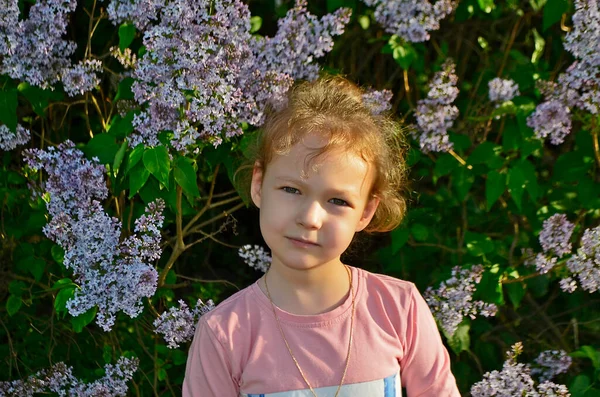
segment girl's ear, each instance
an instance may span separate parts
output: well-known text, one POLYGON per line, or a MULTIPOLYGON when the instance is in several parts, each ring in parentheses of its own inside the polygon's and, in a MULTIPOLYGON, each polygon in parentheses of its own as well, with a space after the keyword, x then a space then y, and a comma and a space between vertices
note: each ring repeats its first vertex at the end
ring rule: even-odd
POLYGON ((255 162, 253 170, 251 186, 251 196, 252 200, 257 207, 260 208, 261 202, 261 196, 263 176, 263 167, 258 163, 260 162, 255 162))
POLYGON ((364 210, 362 215, 358 223, 356 229, 356 233, 361 231, 368 226, 376 211, 381 200, 377 197, 372 197, 367 203, 364 210))

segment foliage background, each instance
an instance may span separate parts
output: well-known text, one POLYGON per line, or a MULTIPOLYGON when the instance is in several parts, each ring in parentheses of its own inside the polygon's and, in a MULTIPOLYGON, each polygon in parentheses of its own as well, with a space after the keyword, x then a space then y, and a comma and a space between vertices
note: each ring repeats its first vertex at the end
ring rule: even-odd
MULTIPOLYGON (((562 292, 557 282, 567 274, 563 263, 544 275, 525 265, 521 249, 541 250, 537 239, 544 221, 557 212, 565 214, 576 225, 572 241, 576 246, 585 229, 598 226, 600 213, 598 114, 575 114, 572 132, 560 146, 537 139, 525 120, 543 99, 535 84, 539 80, 554 80, 574 60, 562 45, 574 8, 568 0, 463 0, 426 43, 409 43, 388 34, 374 19, 373 10, 358 0, 309 1, 309 11, 321 16, 343 6, 353 8, 352 18, 343 35, 336 38, 334 49, 320 61, 324 71, 343 74, 364 86, 393 90, 393 113, 412 124, 416 103, 426 95, 427 83, 448 56, 455 60, 460 92, 456 104, 461 114, 450 131, 453 153, 423 153, 414 141, 408 157, 411 166, 410 207, 406 221, 389 235, 362 236, 345 259, 350 264, 415 282, 421 291, 448 279, 453 266, 485 265, 486 271, 474 297, 499 306, 496 317, 465 319, 454 336, 446 338, 451 354, 453 371, 463 394, 488 371, 501 368, 510 345, 521 340, 526 348, 520 361, 531 362, 541 350, 564 349, 575 359, 570 369, 555 381, 566 384, 573 396, 600 396, 600 297, 579 289, 572 294, 562 292), (489 100, 487 82, 495 77, 511 78, 519 84, 520 95, 499 110, 489 100)), ((245 149, 254 136, 255 128, 246 126, 244 133, 216 147, 205 145, 182 166, 176 159, 159 164, 167 173, 163 182, 139 163, 130 168, 134 150, 122 143, 131 130, 131 122, 116 116, 104 127, 99 118, 113 102, 131 100, 131 92, 106 71, 97 90, 74 98, 66 97, 60 90, 37 90, 0 75, 0 117, 5 125, 11 113, 32 129, 32 141, 15 150, 3 152, 0 173, 0 295, 5 304, 0 307, 0 380, 22 379, 59 361, 69 364, 79 378, 91 381, 104 374, 102 367, 123 355, 139 357, 140 366, 129 386, 131 395, 179 395, 189 343, 171 350, 152 325, 157 316, 181 299, 191 304, 198 299, 219 301, 255 281, 261 273, 246 266, 236 252, 243 244, 262 244, 255 209, 246 205, 232 183, 235 169, 243 162, 245 149), (57 144, 70 138, 90 159, 96 155, 108 168, 110 197, 104 203, 105 210, 120 219, 126 236, 146 204, 161 196, 167 204, 163 229, 163 255, 155 264, 161 276, 155 296, 144 300, 144 312, 134 320, 120 313, 112 330, 107 333, 93 323, 94 311, 73 319, 64 307, 74 287, 58 288, 55 282, 73 277, 62 265, 62 249, 44 236, 42 229, 48 220, 44 201, 30 199, 27 178, 44 178, 25 169, 21 150, 57 144), (198 193, 176 173, 188 173, 190 163, 193 167, 198 193)), ((105 19, 99 21, 90 42, 94 53, 101 54, 119 43, 138 52, 142 37, 135 29, 117 28, 105 19)), ((248 2, 252 14, 263 20, 257 34, 272 36, 291 3, 287 1, 258 0, 248 2)), ((83 0, 69 20, 68 36, 83 49, 88 38, 91 9, 97 19, 104 4, 83 0)))

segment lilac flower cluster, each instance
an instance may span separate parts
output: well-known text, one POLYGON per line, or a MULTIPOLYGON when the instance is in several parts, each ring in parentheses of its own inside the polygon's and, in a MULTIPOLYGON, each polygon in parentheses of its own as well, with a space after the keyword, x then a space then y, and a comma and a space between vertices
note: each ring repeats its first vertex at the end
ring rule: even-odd
MULTIPOLYGON (((571 257, 567 262, 567 267, 574 277, 578 279, 582 288, 590 293, 600 290, 600 226, 594 228, 586 229, 580 243, 580 247, 577 251, 577 254, 571 257)), ((578 287, 573 277, 569 277, 561 280, 560 285, 563 290, 567 292, 572 292, 578 287)))
POLYGON ((480 283, 484 268, 480 265, 476 265, 469 269, 462 269, 458 267, 453 268, 451 278, 442 282, 437 290, 429 286, 424 294, 425 299, 434 316, 447 335, 453 335, 465 316, 468 316, 473 319, 478 315, 482 315, 486 317, 493 316, 497 313, 497 305, 485 303, 481 301, 473 301, 473 294, 476 289, 476 284, 480 283))
POLYGON ((105 364, 105 376, 91 383, 86 383, 72 375, 73 369, 61 362, 54 365, 50 368, 42 370, 24 380, 0 382, 0 394, 4 396, 25 397, 32 397, 40 393, 56 393, 60 396, 82 397, 109 396, 125 396, 127 392, 127 382, 133 377, 133 373, 137 370, 139 363, 137 358, 129 359, 122 356, 115 365, 105 364))
POLYGON ((138 61, 132 75, 136 80, 132 88, 137 103, 143 106, 143 111, 134 117, 135 131, 129 140, 132 147, 142 142, 150 146, 159 145, 157 134, 162 131, 171 131, 171 144, 178 151, 187 152, 201 139, 218 146, 224 137, 231 137, 242 133, 240 122, 246 122, 255 125, 262 123, 266 106, 272 101, 276 105, 282 102, 295 79, 312 79, 318 76, 318 67, 313 61, 331 50, 333 43, 332 37, 342 33, 349 19, 349 11, 345 9, 326 15, 320 19, 308 13, 305 0, 298 0, 295 5, 279 23, 278 33, 272 39, 250 35, 250 14, 247 6, 239 0, 225 0, 217 2, 198 0, 173 0, 165 8, 163 2, 144 2, 136 0, 114 0, 108 8, 114 21, 131 20, 140 28, 145 28, 143 42, 147 51, 138 61), (139 15, 141 9, 148 11, 139 15))
POLYGON ((600 108, 600 8, 598 0, 575 0, 575 12, 573 16, 573 28, 566 34, 564 48, 573 54, 576 60, 566 71, 559 76, 558 83, 543 82, 539 87, 547 100, 536 107, 536 111, 528 118, 528 125, 533 128, 537 136, 543 139, 549 136, 552 144, 559 145, 571 131, 571 109, 576 108, 598 115, 600 108))
POLYGON ((385 112, 389 111, 392 107, 391 102, 393 95, 393 91, 385 89, 380 91, 371 89, 362 95, 362 99, 365 106, 370 109, 371 113, 374 115, 378 115, 385 112))
POLYGON ((489 96, 490 101, 499 103, 512 100, 515 96, 519 95, 519 89, 517 84, 513 80, 509 79, 494 78, 488 82, 489 96))
POLYGON ((495 370, 484 374, 484 379, 472 386, 470 392, 473 397, 512 397, 517 396, 540 397, 566 397, 571 395, 565 385, 560 385, 547 381, 541 383, 536 386, 534 381, 531 376, 531 370, 529 365, 516 362, 516 358, 522 349, 520 342, 512 347, 512 352, 508 352, 509 357, 504 363, 501 371, 495 370))
POLYGON ((5 151, 9 151, 14 149, 18 146, 26 144, 30 139, 30 131, 19 124, 17 126, 16 132, 13 133, 6 125, 0 125, 0 149, 5 151))
POLYGON ((548 350, 540 353, 535 362, 540 366, 531 370, 531 375, 538 375, 541 382, 550 380, 559 374, 567 372, 572 363, 572 358, 563 350, 548 350))
POLYGON ((441 20, 453 12, 458 2, 454 0, 439 0, 432 4, 426 0, 421 1, 417 0, 362 0, 365 4, 375 7, 374 15, 376 20, 382 25, 387 32, 397 35, 410 42, 424 42, 430 39, 429 31, 434 31, 439 29, 441 20))
POLYGON ((163 338, 168 344, 168 348, 178 348, 179 344, 191 340, 194 335, 197 323, 200 317, 216 307, 211 299, 205 304, 202 300, 198 299, 195 309, 191 310, 183 300, 179 300, 179 308, 172 306, 169 310, 162 313, 153 323, 155 328, 154 333, 163 334, 163 338))
POLYGON ((41 0, 36 2, 29 11, 29 17, 25 20, 19 20, 18 0, 6 0, 0 12, 0 74, 6 74, 15 79, 20 79, 41 88, 53 88, 52 85, 59 81, 63 82, 66 92, 71 96, 91 90, 99 81, 96 75, 101 66, 100 61, 87 60, 77 65, 72 66, 69 57, 75 52, 76 43, 62 39, 66 32, 69 14, 76 9, 77 0, 41 0))
POLYGON ((574 229, 574 224, 568 221, 567 217, 563 214, 555 214, 544 221, 542 231, 540 232, 539 239, 543 252, 535 254, 530 249, 525 256, 525 264, 531 266, 535 265, 537 271, 541 274, 547 273, 558 264, 558 259, 571 252, 572 246, 569 241, 574 229))
POLYGON ((64 265, 72 270, 80 287, 76 290, 73 298, 66 303, 71 315, 77 316, 96 306, 98 310, 96 318, 97 324, 107 331, 111 329, 117 312, 122 310, 131 317, 136 317, 142 310, 141 298, 153 296, 157 285, 157 271, 149 262, 158 259, 161 253, 160 242, 160 229, 164 219, 162 215, 164 203, 160 200, 147 206, 146 213, 135 222, 135 233, 120 243, 121 227, 120 222, 106 213, 99 202, 107 197, 108 192, 104 178, 105 168, 95 160, 89 162, 71 141, 66 141, 56 148, 52 147, 47 150, 31 149, 25 151, 25 160, 33 169, 43 169, 49 174, 45 188, 50 197, 47 206, 51 220, 44 228, 45 235, 65 249, 64 265))
POLYGON ((239 249, 238 254, 244 261, 247 265, 260 271, 265 272, 269 269, 272 259, 270 255, 266 253, 263 247, 256 245, 245 245, 239 249))
POLYGON ((418 140, 421 150, 425 152, 436 151, 449 151, 453 146, 448 137, 447 130, 451 127, 459 112, 457 107, 452 104, 457 97, 459 92, 457 85, 458 78, 455 73, 455 66, 452 60, 447 60, 442 66, 442 70, 435 74, 429 84, 429 92, 426 98, 418 101, 416 115, 418 129, 411 134, 418 140))

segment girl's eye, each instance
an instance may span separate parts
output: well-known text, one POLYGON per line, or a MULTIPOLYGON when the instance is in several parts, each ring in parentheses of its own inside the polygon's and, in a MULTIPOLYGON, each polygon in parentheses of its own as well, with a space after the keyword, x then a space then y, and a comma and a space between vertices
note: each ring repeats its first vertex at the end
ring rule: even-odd
POLYGON ((338 198, 334 198, 328 201, 332 202, 331 203, 337 206, 349 206, 349 203, 344 200, 338 198))
POLYGON ((294 194, 298 194, 300 193, 298 189, 291 187, 285 186, 280 189, 287 193, 294 194))

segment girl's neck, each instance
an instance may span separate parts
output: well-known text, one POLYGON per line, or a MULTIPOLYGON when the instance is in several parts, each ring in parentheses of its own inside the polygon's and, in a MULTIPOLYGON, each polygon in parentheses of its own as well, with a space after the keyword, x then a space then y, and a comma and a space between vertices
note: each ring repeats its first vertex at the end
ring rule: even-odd
POLYGON ((298 270, 273 264, 267 274, 257 283, 266 296, 265 277, 268 278, 269 291, 274 304, 281 309, 290 313, 301 315, 311 315, 323 313, 330 311, 344 302, 349 293, 350 282, 345 265, 339 262, 327 264, 308 270, 298 270))

